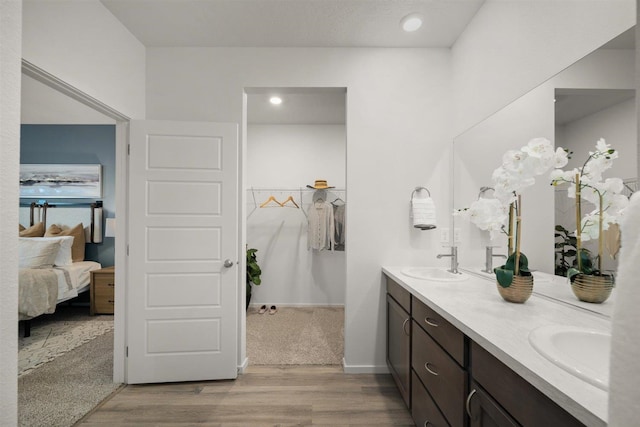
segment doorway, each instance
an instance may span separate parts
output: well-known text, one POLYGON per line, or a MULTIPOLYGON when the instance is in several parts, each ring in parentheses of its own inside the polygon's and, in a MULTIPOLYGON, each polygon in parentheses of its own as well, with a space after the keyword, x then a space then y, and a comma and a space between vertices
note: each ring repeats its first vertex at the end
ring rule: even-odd
POLYGON ((344 355, 344 308, 346 281, 346 264, 345 249, 348 241, 343 215, 347 207, 346 168, 346 88, 287 88, 246 88, 244 187, 245 191, 246 250, 254 250, 261 272, 259 285, 247 284, 248 295, 246 317, 246 352, 249 365, 342 365, 344 355))
MULTIPOLYGON (((121 305, 124 297, 124 232, 126 225, 126 151, 128 118, 27 61, 22 61, 22 111, 23 137, 31 141, 30 148, 21 153, 21 163, 96 163, 101 165, 102 179, 102 193, 100 199, 104 204, 98 226, 102 231, 96 230, 93 236, 100 235, 101 242, 89 243, 85 248, 85 260, 98 260, 103 267, 111 267, 117 264, 119 269, 114 272, 122 286, 116 287, 115 297, 121 305), (122 213, 116 239, 105 235, 106 218, 114 218, 117 211, 122 213), (90 139, 95 141, 96 135, 103 135, 99 139, 109 147, 91 145, 90 139), (56 135, 66 149, 51 145, 51 139, 56 135), (43 158, 38 151, 50 152, 48 156, 43 158), (42 138, 48 139, 50 146, 43 145, 42 138), (93 156, 97 161, 86 161, 87 156, 93 156), (85 142, 75 140, 84 138, 85 142)), ((52 361, 43 366, 50 367, 54 362, 63 365, 58 359, 74 357, 88 340, 94 343, 100 338, 100 355, 109 366, 102 373, 106 398, 115 384, 123 381, 123 361, 119 356, 124 342, 122 329, 112 325, 123 323, 123 317, 116 312, 113 316, 90 316, 89 292, 82 292, 82 302, 71 307, 59 305, 53 315, 42 323, 54 324, 57 332, 67 329, 74 339, 65 339, 60 344, 60 351, 54 349, 52 361), (68 322, 55 322, 56 312, 68 322), (80 317, 75 316, 79 310, 80 317)), ((77 419, 83 415, 77 400, 70 403, 74 410, 59 415, 77 419)), ((72 209, 62 205, 68 200, 57 199, 59 210, 72 209)), ((52 411, 60 413, 61 402, 57 400, 52 411)), ((100 277, 105 275, 113 277, 114 271, 107 268, 100 277)), ((69 379, 74 372, 67 372, 69 379)), ((56 339, 53 335, 44 339, 56 339)), ((108 283, 116 283, 111 278, 108 283)))

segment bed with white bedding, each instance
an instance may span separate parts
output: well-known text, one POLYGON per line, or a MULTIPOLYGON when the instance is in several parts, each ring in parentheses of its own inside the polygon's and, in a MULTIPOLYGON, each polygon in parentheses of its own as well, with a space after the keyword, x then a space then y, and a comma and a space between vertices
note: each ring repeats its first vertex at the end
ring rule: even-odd
MULTIPOLYGON (((62 233, 45 237, 19 237, 19 320, 25 320, 25 336, 30 336, 30 320, 40 315, 54 313, 58 303, 69 300, 90 289, 90 271, 102 268, 98 262, 84 260, 84 230, 82 224, 70 229, 68 235, 62 233)), ((59 226, 52 226, 46 232, 61 230, 59 226)))
POLYGON ((26 320, 31 319, 40 315, 53 313, 57 304, 74 298, 80 294, 89 290, 90 284, 90 272, 102 268, 99 263, 92 261, 81 261, 65 266, 54 266, 50 268, 20 268, 19 273, 19 320, 26 320))

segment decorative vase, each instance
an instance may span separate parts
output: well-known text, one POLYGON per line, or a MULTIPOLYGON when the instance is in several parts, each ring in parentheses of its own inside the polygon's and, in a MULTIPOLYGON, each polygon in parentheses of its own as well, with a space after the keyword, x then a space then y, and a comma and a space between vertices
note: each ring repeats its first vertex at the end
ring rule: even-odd
POLYGON ((518 276, 513 277, 512 284, 508 287, 503 287, 498 283, 496 283, 498 291, 503 299, 509 302, 518 303, 525 303, 532 294, 533 286, 533 276, 518 276))
POLYGON ((602 303, 608 299, 614 287, 614 282, 612 276, 598 276, 582 274, 577 274, 571 285, 572 290, 576 297, 581 301, 592 303, 602 303))

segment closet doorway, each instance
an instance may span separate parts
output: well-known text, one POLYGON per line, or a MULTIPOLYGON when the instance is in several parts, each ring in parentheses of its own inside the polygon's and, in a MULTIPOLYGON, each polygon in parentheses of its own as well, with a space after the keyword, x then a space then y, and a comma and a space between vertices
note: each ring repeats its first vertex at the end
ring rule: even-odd
POLYGON ((344 354, 344 310, 346 283, 345 249, 348 244, 348 234, 344 219, 348 202, 346 184, 346 88, 247 88, 246 93, 246 154, 244 166, 246 234, 246 249, 254 249, 261 272, 259 286, 251 284, 251 296, 246 313, 246 353, 249 366, 270 365, 342 365, 344 354))

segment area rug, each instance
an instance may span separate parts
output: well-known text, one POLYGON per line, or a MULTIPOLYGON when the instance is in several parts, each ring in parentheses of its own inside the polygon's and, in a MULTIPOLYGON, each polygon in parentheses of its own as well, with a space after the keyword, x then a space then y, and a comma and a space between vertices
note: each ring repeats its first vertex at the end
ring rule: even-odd
POLYGON ((275 314, 258 314, 258 307, 251 307, 247 314, 247 356, 251 365, 341 365, 344 353, 344 307, 280 307, 275 314))
POLYGON ((32 320, 31 336, 25 338, 20 330, 18 361, 18 367, 19 377, 48 362, 99 336, 113 330, 113 316, 89 316, 87 307, 63 306, 58 307, 55 313, 38 317, 32 320))
POLYGON ((107 332, 21 376, 18 380, 18 397, 19 426, 32 427, 64 427, 71 426, 89 412, 112 393, 119 388, 120 384, 113 384, 113 332, 107 332))

